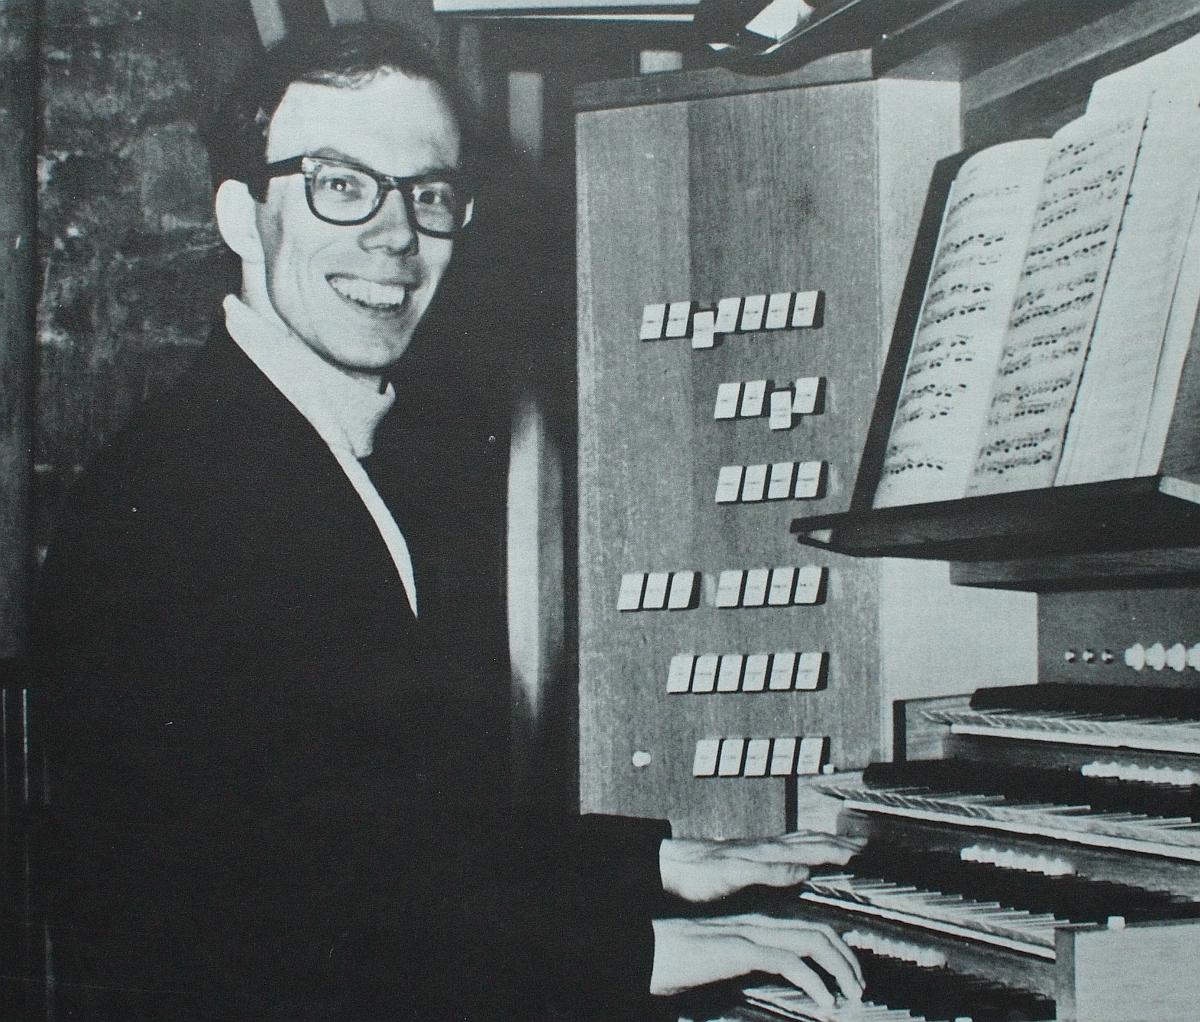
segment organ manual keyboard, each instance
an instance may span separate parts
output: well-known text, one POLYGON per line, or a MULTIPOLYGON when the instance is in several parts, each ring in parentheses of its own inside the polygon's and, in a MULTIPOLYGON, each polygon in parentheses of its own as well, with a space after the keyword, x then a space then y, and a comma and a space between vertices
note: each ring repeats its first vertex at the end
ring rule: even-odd
POLYGON ((821 788, 842 802, 839 829, 868 840, 847 865, 816 872, 798 891, 788 912, 831 923, 863 960, 870 1009, 858 1015, 847 1004, 826 1013, 787 988, 750 989, 740 1017, 764 1018, 763 1012, 799 1019, 1056 1019, 1077 1022, 1180 1022, 1200 1011, 1200 691, 1044 684, 978 691, 974 696, 910 701, 898 707, 894 762, 873 764, 858 778, 820 781, 821 788))

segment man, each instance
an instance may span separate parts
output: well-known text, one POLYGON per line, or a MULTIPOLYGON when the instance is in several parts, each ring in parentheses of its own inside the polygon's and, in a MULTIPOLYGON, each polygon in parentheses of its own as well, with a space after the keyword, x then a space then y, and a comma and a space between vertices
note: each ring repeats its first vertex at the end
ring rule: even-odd
POLYGON ((795 883, 810 863, 847 858, 850 845, 812 835, 759 844, 668 841, 659 825, 606 819, 517 820, 505 786, 508 678, 486 657, 467 657, 453 635, 474 621, 430 579, 439 535, 469 509, 438 460, 470 452, 431 452, 418 426, 373 452, 376 431, 395 399, 392 383, 474 209, 462 174, 460 122, 428 56, 403 36, 375 24, 283 44, 232 98, 211 146, 218 228, 242 264, 242 285, 193 370, 168 397, 142 409, 84 477, 46 565, 34 639, 45 681, 35 700, 45 713, 52 811, 44 829, 59 1017, 77 1019, 309 1019, 642 1017, 668 994, 760 969, 782 975, 827 1004, 833 997, 813 962, 850 998, 860 995, 861 974, 850 950, 827 928, 747 916, 717 919, 670 918, 665 891, 695 902, 719 898, 749 883, 795 883))

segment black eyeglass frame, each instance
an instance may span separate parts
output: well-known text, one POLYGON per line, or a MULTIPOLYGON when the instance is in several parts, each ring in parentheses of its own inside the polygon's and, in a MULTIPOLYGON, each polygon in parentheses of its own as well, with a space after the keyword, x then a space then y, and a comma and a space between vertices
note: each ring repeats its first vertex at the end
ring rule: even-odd
POLYGON ((305 190, 308 207, 314 216, 324 222, 339 226, 355 226, 368 222, 378 214, 391 190, 395 190, 401 195, 410 227, 417 233, 434 238, 449 240, 458 236, 469 221, 473 194, 462 173, 447 170, 408 177, 395 177, 383 174, 361 164, 343 159, 325 159, 307 154, 267 164, 264 169, 263 180, 264 184, 273 178, 288 176, 299 173, 305 177, 305 190), (373 206, 365 216, 352 220, 335 220, 321 214, 316 208, 313 192, 315 165, 329 165, 356 170, 369 176, 376 181, 379 189, 373 206), (441 181, 451 185, 461 198, 461 206, 457 213, 458 222, 452 231, 435 231, 420 225, 417 219, 412 186, 441 181))

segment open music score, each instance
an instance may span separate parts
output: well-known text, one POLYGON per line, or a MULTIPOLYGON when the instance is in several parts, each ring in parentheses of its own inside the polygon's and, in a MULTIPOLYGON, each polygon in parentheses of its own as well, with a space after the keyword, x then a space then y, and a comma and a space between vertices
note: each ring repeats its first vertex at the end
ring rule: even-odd
POLYGON ((1062 127, 1051 140, 1023 139, 987 148, 963 164, 950 192, 891 430, 874 506, 882 508, 985 494, 1168 474, 1169 438, 1179 432, 1178 446, 1194 447, 1194 416, 1185 410, 1177 425, 1176 406, 1197 383, 1183 374, 1200 300, 1200 175, 1193 156, 1200 141, 1200 118, 1190 77, 1180 75, 1149 96, 1093 98, 1085 115, 1062 127))

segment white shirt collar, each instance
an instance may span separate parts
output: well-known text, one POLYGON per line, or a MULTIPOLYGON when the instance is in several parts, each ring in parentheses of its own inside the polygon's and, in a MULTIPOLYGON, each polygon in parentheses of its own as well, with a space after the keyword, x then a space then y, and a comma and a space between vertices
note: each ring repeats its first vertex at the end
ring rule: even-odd
POLYGON ((348 449, 357 460, 372 454, 375 430, 395 400, 395 391, 390 381, 382 394, 372 382, 348 376, 324 360, 296 335, 267 320, 233 295, 228 295, 223 302, 228 333, 243 351, 305 418, 332 449, 348 449))

